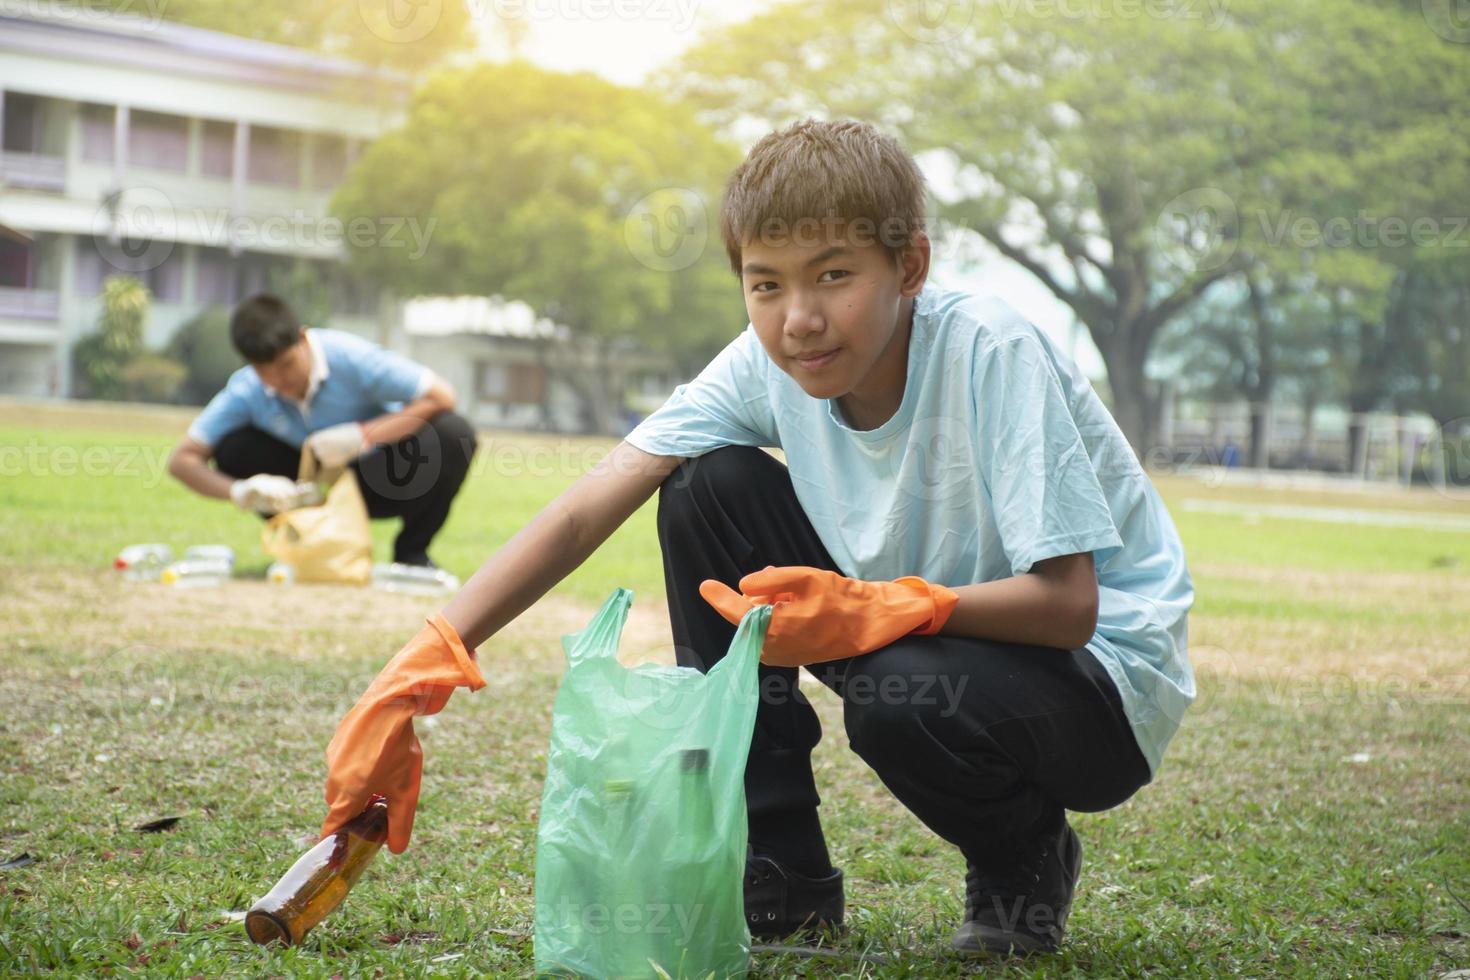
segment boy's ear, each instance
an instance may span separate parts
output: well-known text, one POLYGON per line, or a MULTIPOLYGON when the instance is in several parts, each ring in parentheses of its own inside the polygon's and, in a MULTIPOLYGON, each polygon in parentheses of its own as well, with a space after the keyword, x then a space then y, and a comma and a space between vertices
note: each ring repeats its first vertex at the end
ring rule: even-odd
POLYGON ((916 232, 909 244, 899 255, 900 286, 901 294, 906 297, 915 296, 922 288, 927 278, 931 256, 931 243, 926 232, 916 232))

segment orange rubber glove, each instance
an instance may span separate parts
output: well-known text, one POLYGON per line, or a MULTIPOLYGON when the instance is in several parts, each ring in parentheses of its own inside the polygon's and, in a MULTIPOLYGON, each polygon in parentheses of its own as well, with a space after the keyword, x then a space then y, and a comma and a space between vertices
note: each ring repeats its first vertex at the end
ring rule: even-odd
POLYGON ((408 846, 420 789, 423 755, 411 722, 414 715, 433 715, 442 709, 457 685, 477 690, 486 685, 474 657, 442 615, 435 614, 424 629, 384 667, 354 707, 343 717, 326 751, 328 767, 325 794, 329 810, 321 831, 324 838, 361 813, 374 794, 382 794, 388 801, 388 847, 394 853, 400 853, 408 846))
POLYGON ((959 602, 955 591, 910 575, 888 583, 852 579, 833 572, 805 566, 769 567, 741 578, 739 594, 718 580, 706 580, 700 584, 700 595, 732 623, 738 624, 744 613, 758 604, 774 605, 760 660, 768 665, 795 666, 845 658, 871 652, 911 633, 930 635, 939 632, 959 602))

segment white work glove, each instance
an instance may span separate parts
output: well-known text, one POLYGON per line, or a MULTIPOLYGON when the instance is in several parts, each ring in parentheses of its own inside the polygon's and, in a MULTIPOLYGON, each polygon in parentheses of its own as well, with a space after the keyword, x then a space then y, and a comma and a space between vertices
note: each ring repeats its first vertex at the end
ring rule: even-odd
POLYGON ((288 477, 270 474, 258 474, 248 478, 236 480, 230 488, 230 499, 242 510, 257 512, 273 515, 292 508, 299 496, 296 482, 288 477))
POLYGON ((315 455, 322 468, 333 469, 345 466, 369 448, 364 427, 358 421, 331 426, 311 434, 306 440, 305 446, 315 455))

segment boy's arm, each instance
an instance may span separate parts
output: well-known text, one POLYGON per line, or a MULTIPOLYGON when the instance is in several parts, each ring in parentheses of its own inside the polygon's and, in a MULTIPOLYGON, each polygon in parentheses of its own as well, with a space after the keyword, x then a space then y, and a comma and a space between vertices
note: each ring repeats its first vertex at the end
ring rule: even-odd
POLYGON ((1027 574, 989 582, 953 587, 960 600, 940 633, 1073 650, 1083 647, 1095 632, 1099 599, 1092 553, 1086 552, 1038 561, 1027 574))
POLYGON ((681 463, 680 457, 654 456, 623 442, 584 476, 554 500, 484 563, 443 610, 443 615, 471 651, 508 624, 577 567, 656 491, 661 483, 681 463))
POLYGON ((208 465, 213 449, 191 436, 185 436, 175 447, 168 460, 168 473, 195 492, 207 497, 229 500, 235 479, 208 465))

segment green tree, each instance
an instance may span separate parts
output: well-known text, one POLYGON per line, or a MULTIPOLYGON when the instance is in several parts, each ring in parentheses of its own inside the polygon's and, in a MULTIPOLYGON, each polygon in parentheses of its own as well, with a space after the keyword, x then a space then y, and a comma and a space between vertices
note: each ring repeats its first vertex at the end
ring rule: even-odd
MULTIPOLYGON (((974 233, 1043 282, 1088 328, 1106 364, 1114 414, 1136 448, 1148 445, 1155 400, 1146 370, 1156 340, 1170 321, 1186 313, 1214 286, 1276 256, 1300 273, 1302 250, 1273 242, 1282 216, 1325 215, 1344 203, 1371 200, 1395 167, 1449 158, 1455 130, 1444 125, 1447 96, 1464 88, 1460 72, 1427 79, 1455 54, 1401 5, 1386 7, 1358 0, 1234 0, 1226 7, 1181 6, 1172 16, 1149 7, 1030 4, 927 4, 876 0, 819 0, 784 5, 713 36, 691 51, 665 82, 724 125, 753 118, 774 126, 806 113, 865 117, 902 133, 911 149, 948 163, 955 179, 936 188, 938 217, 974 233), (1430 68, 1415 58, 1437 44, 1430 68), (1434 94, 1425 102, 1414 94, 1422 83, 1434 94)), ((1391 279, 1373 258, 1344 254, 1318 257, 1317 283, 1333 282, 1344 304, 1372 319, 1391 279)), ((1275 296, 1268 284, 1293 270, 1273 263, 1254 278, 1262 304, 1275 296)), ((1376 363, 1370 343, 1361 363, 1376 363)))
POLYGON ((332 312, 332 292, 328 274, 320 264, 298 259, 287 267, 271 269, 267 276, 267 290, 286 301, 302 323, 308 326, 328 326, 332 312))
POLYGON ((242 360, 234 349, 229 338, 229 311, 221 306, 202 311, 180 326, 168 343, 165 353, 186 367, 185 379, 179 390, 179 396, 185 403, 202 405, 223 388, 232 373, 242 365, 242 360))
POLYGON ((130 276, 112 276, 104 281, 101 299, 102 308, 97 331, 81 339, 74 348, 74 357, 88 397, 106 399, 122 399, 127 393, 123 373, 129 362, 142 352, 144 326, 148 316, 150 293, 141 281, 130 276))
POLYGON ((342 219, 386 215, 415 218, 428 233, 425 252, 415 259, 389 241, 351 250, 351 262, 362 275, 401 294, 469 294, 521 299, 570 331, 572 350, 565 356, 598 427, 611 428, 624 382, 612 369, 618 348, 634 345, 670 353, 686 366, 701 362, 737 332, 745 317, 718 240, 716 190, 739 156, 694 119, 689 110, 645 92, 615 85, 590 74, 558 74, 518 62, 504 65, 483 64, 437 73, 418 90, 402 127, 378 139, 358 160, 334 199, 333 209, 342 219))

